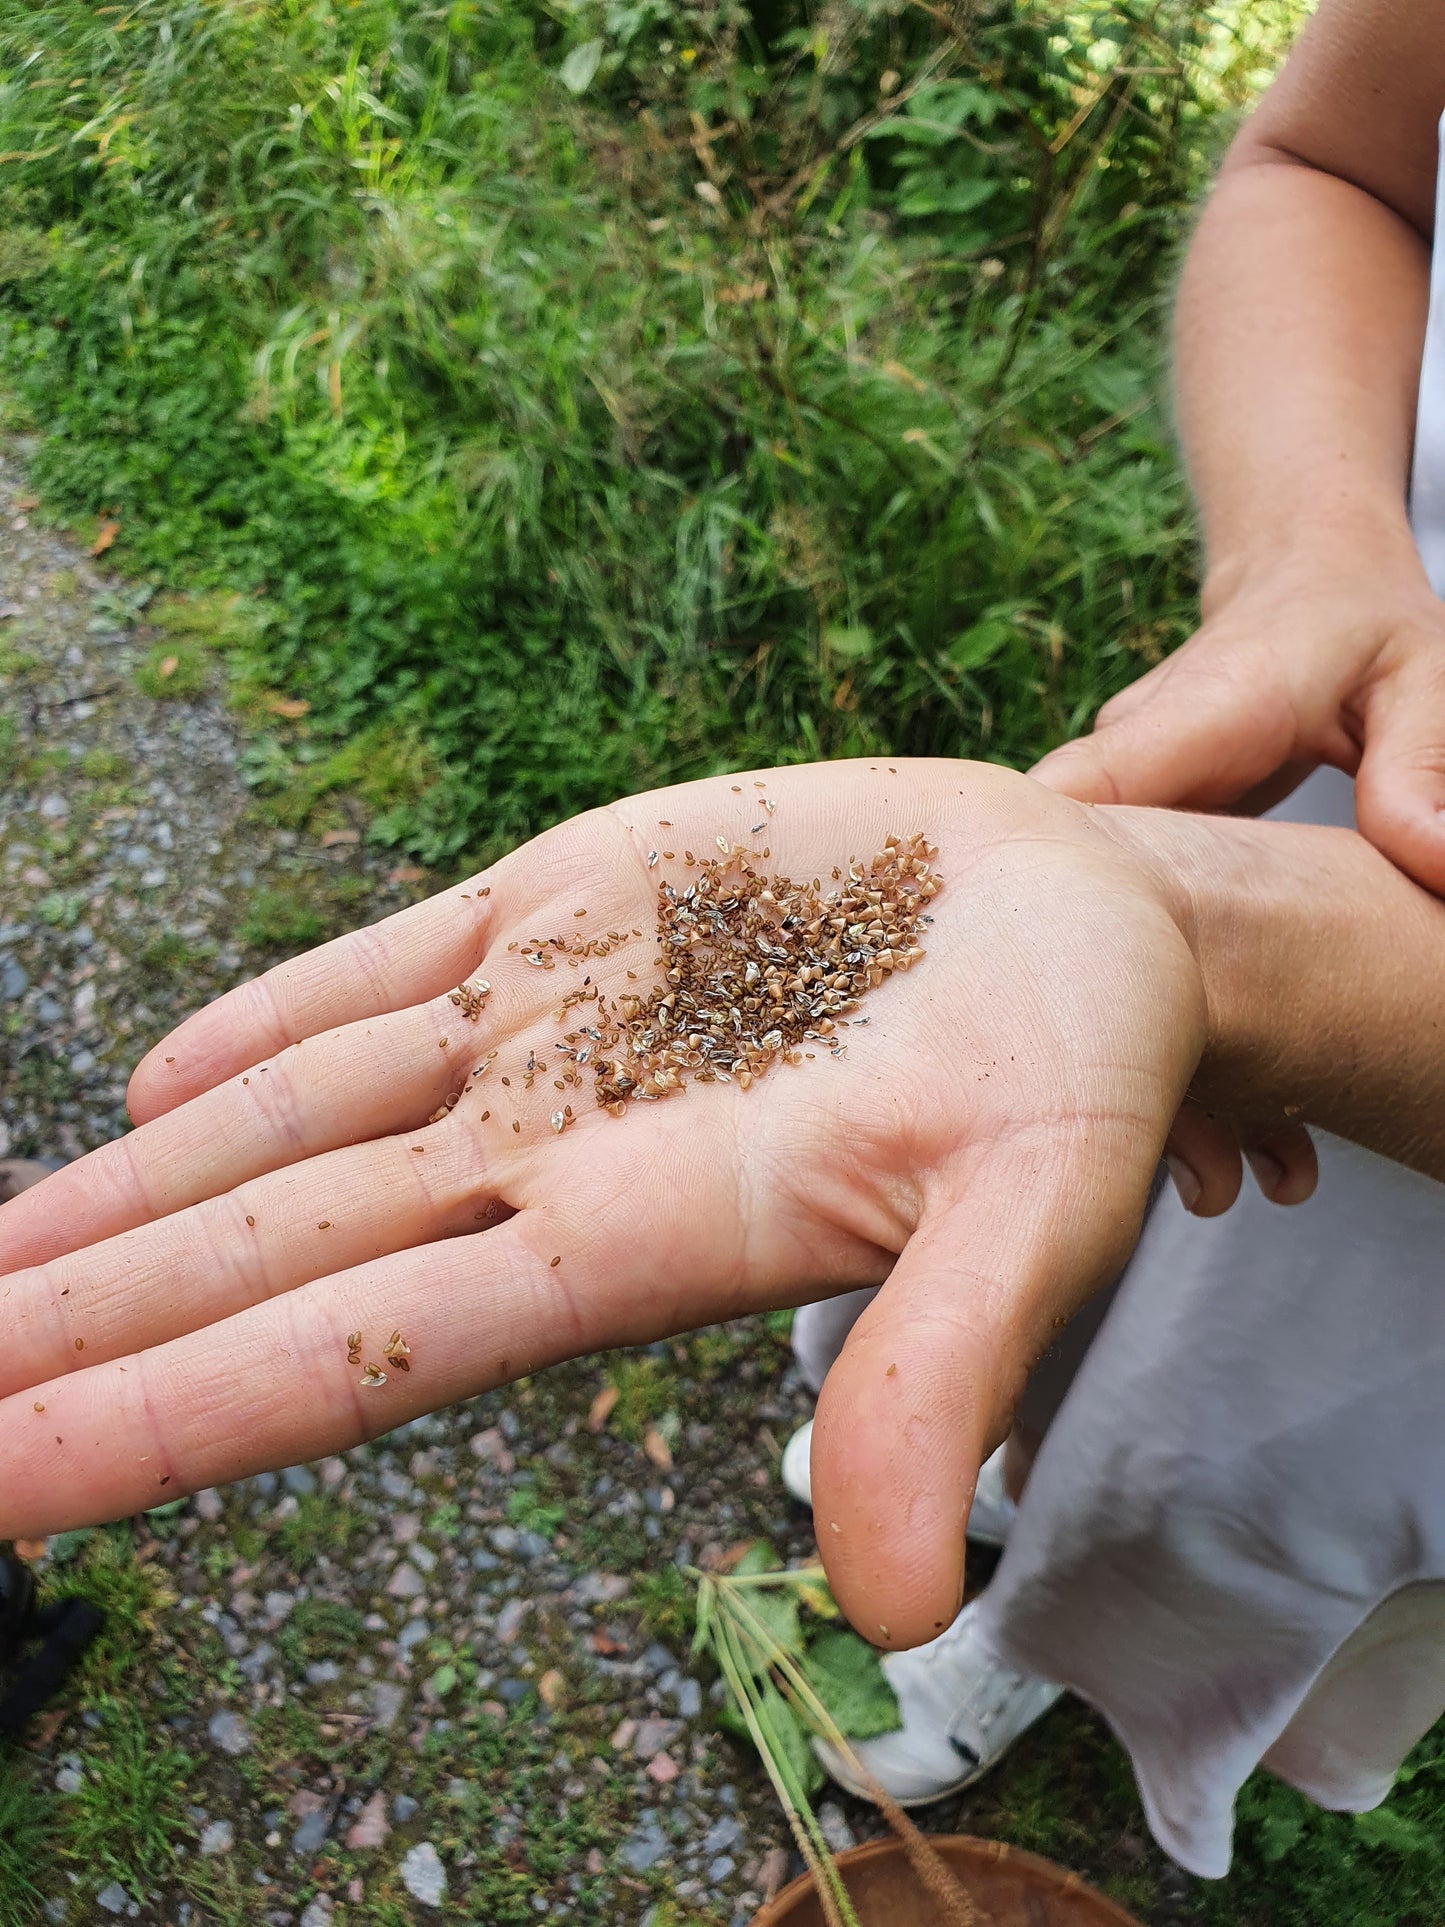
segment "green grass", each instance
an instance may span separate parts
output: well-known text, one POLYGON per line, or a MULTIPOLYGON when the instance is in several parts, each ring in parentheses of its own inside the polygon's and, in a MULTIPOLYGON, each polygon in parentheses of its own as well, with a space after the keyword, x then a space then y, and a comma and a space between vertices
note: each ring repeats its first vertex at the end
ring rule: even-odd
POLYGON ((36 1884, 52 1845, 55 1825, 55 1798, 42 1788, 36 1766, 13 1745, 0 1746, 0 1927, 26 1927, 39 1916, 44 1891, 36 1884))
POLYGON ((327 934, 327 920, 310 903, 301 901, 293 891, 266 887, 255 892, 245 913, 236 926, 240 942, 256 948, 298 951, 315 944, 327 934))
POLYGON ((192 1764, 188 1755, 167 1742, 132 1702, 102 1699, 97 1708, 104 1723, 105 1742, 93 1753, 86 1779, 72 1801, 66 1828, 65 1854, 101 1883, 116 1879, 134 1898, 166 1880, 173 1870, 176 1838, 190 1831, 184 1814, 186 1778, 192 1764))
POLYGON ((143 0, 123 8, 43 0, 0 22, 0 371, 43 436, 34 471, 52 510, 120 523, 112 561, 226 616, 223 646, 260 726, 247 773, 293 823, 339 787, 362 794, 376 834, 438 861, 494 849, 601 798, 720 767, 889 748, 1029 759, 1188 630, 1193 589, 1190 524, 1158 397, 1153 307, 1210 160, 1298 6, 1191 0, 996 0, 955 31, 944 12, 857 4, 427 0, 143 0))

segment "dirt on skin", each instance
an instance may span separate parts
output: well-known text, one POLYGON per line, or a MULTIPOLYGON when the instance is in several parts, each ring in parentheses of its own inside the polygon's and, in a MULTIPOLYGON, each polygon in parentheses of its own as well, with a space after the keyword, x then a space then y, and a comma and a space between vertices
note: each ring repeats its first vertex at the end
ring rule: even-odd
MULTIPOLYGON (((618 1927, 744 1922, 799 1864, 755 1756, 717 1728, 717 1682, 689 1665, 683 1566, 762 1533, 789 1558, 812 1553, 811 1521, 777 1486, 780 1445, 810 1410, 777 1323, 751 1321, 618 1363, 585 1362, 424 1420, 343 1457, 198 1496, 109 1532, 68 1537, 39 1561, 48 1585, 92 1590, 112 1604, 107 1649, 0 1771, 26 1781, 52 1835, 34 1878, 48 1920, 300 1922, 563 1921, 618 1927), (139 1749, 157 1765, 157 1791, 126 1807, 117 1765, 139 1749), (608 1368, 630 1391, 600 1432, 585 1423, 608 1368), (658 1427, 670 1442, 671 1470, 641 1444, 658 1427), (625 1424, 640 1387, 647 1423, 625 1424)), ((442 882, 365 843, 361 813, 330 805, 326 839, 268 823, 239 774, 243 743, 214 660, 194 693, 170 695, 135 590, 42 520, 13 442, 0 464, 0 1155, 72 1159, 124 1129, 124 1083, 136 1059, 188 1010, 320 934, 383 915, 442 882)), ((1081 1780, 1071 1794, 1088 1805, 1105 1775, 1114 1817, 1080 1829, 1073 1861, 1158 1922, 1189 1919, 1186 1892, 1116 1793, 1118 1759, 1085 1714, 1061 1715, 1081 1780)), ((924 1825, 1020 1836, 1009 1793, 1052 1769, 1047 1724, 978 1795, 938 1803, 924 1825)), ((836 1845, 878 1830, 873 1812, 840 1795, 821 1809, 836 1845)))

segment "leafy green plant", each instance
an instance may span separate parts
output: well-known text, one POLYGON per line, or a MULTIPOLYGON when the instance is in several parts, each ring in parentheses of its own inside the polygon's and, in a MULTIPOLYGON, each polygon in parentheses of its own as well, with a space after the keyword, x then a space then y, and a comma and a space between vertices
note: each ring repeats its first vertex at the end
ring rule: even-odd
POLYGON ((732 1719, 758 1751, 813 1880, 828 1927, 863 1927, 811 1808, 811 1794, 822 1781, 810 1742, 815 1734, 848 1759, 900 1839, 916 1877, 937 1903, 939 1917, 954 1927, 983 1927, 981 1916, 960 1885, 895 1802, 870 1780, 850 1742, 898 1729, 900 1713, 876 1652, 852 1632, 826 1623, 839 1617, 821 1568, 784 1569, 770 1546, 759 1542, 749 1548, 726 1575, 691 1572, 698 1588, 694 1652, 708 1651, 726 1682, 732 1719), (821 1630, 805 1629, 804 1612, 821 1630))
POLYGON ((342 787, 364 795, 376 834, 440 862, 496 849, 601 798, 723 766, 888 749, 1028 760, 1189 628, 1194 560, 1182 489, 1157 398, 1152 306, 1213 153, 1298 9, 1232 0, 1031 0, 961 9, 764 0, 465 3, 157 0, 118 14, 80 0, 41 0, 0 22, 0 150, 10 155, 0 210, 0 369, 42 431, 35 473, 53 509, 119 528, 111 559, 249 629, 223 646, 240 684, 310 705, 303 729, 272 729, 247 767, 276 811, 294 824, 342 787))

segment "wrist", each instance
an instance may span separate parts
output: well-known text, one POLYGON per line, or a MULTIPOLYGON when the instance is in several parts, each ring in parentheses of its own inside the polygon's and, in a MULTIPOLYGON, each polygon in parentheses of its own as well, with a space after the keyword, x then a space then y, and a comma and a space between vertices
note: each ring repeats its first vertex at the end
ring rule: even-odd
POLYGON ((1145 868, 1156 897, 1188 945, 1199 972, 1206 1013, 1205 1036, 1193 1090, 1204 1102, 1260 1123, 1300 1115, 1309 1105, 1319 1074, 1316 1045, 1321 1009, 1332 1001, 1333 987, 1324 980, 1340 961, 1333 901, 1362 840, 1346 831, 1108 805, 1095 811, 1096 820, 1145 868))
POLYGON ((1292 517, 1287 530, 1264 518, 1248 538, 1217 549, 1209 543, 1200 606, 1206 620, 1217 619, 1234 604, 1263 599, 1288 599, 1346 588, 1382 608, 1435 600, 1417 550, 1402 501, 1354 498, 1329 507, 1314 504, 1292 517))
POLYGON ((1202 1103, 1261 1133, 1280 1123, 1311 1123, 1437 1177, 1445 1173, 1445 1052, 1437 1045, 1439 990, 1445 947, 1445 905, 1409 881, 1354 830, 1103 806, 1090 813, 1135 858, 1196 958, 1206 1007, 1205 1038, 1192 1091, 1202 1103))

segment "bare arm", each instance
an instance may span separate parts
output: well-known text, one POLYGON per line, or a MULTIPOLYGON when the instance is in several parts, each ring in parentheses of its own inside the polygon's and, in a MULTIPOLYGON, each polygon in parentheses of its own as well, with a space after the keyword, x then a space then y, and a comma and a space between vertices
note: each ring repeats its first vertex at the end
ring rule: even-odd
POLYGON ((1207 1040, 1193 1089, 1206 1104, 1227 1111, 1249 1142, 1268 1142, 1271 1134, 1301 1122, 1313 1124, 1445 1181, 1445 905, 1406 878, 1359 834, 1339 829, 1124 809, 1097 812, 1096 819, 1142 855, 1167 893, 1199 967, 1208 1009, 1207 1040))
POLYGON ((1213 808, 1268 799, 1322 760, 1359 774, 1358 816, 1367 836, 1429 887, 1445 891, 1445 618, 1417 560, 1407 521, 1407 487, 1427 294, 1439 116, 1445 108, 1445 32, 1430 0, 1324 0, 1284 70, 1234 144, 1201 220, 1181 280, 1174 328, 1179 425, 1205 536, 1204 626, 1188 646, 1102 710, 1096 734, 1047 758, 1038 773, 1055 787, 1092 799, 1213 808))

